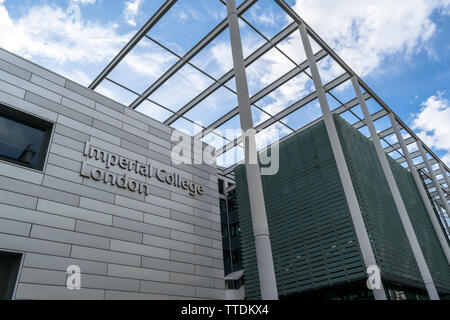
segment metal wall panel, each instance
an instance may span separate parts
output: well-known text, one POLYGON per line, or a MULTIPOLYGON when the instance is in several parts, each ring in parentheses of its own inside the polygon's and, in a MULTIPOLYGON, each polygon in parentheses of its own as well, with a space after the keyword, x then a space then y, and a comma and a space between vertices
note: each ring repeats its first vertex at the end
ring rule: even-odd
MULTIPOLYGON (((19 280, 15 299, 161 299, 198 298, 204 292, 210 294, 209 298, 220 297, 224 287, 215 288, 216 281, 223 281, 220 249, 215 239, 220 236, 212 222, 219 222, 216 166, 175 166, 170 159, 172 145, 171 134, 173 129, 146 116, 6 51, 0 48, 0 103, 51 122, 54 126, 44 170, 39 172, 0 160, 0 250, 13 250, 25 253, 23 276, 19 280), (150 185, 150 195, 139 194, 81 177, 80 173, 82 161, 101 167, 92 159, 87 160, 83 153, 86 142, 112 153, 179 174, 183 177, 205 186, 205 193, 192 199, 182 190, 142 176, 135 178, 150 185), (66 267, 77 264, 81 269, 82 290, 68 290, 65 285, 66 267)), ((115 173, 123 174, 114 168, 115 173)))

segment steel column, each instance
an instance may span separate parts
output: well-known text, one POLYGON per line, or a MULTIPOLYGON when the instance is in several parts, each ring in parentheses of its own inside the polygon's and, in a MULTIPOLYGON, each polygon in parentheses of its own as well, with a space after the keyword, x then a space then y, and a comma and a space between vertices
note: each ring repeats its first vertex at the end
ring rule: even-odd
MULTIPOLYGON (((319 37, 317 33, 302 20, 301 18, 285 0, 275 0, 276 3, 295 21, 299 24, 304 24, 307 31, 310 35, 313 40, 324 50, 328 53, 328 54, 335 62, 341 66, 343 70, 352 75, 356 75, 356 73, 336 54, 324 40, 319 37)), ((393 112, 392 111, 383 100, 376 95, 373 91, 362 79, 358 78, 362 88, 384 109, 388 112, 393 112)), ((416 134, 400 119, 398 119, 400 125, 412 136, 418 140, 420 140, 416 134)), ((438 157, 429 149, 430 154, 434 157, 438 159, 438 157)), ((449 171, 449 169, 444 165, 449 171)))
POLYGON ((250 106, 250 102, 239 26, 238 17, 235 0, 227 0, 228 21, 237 93, 241 127, 248 137, 246 143, 245 162, 249 195, 252 220, 255 242, 256 253, 261 294, 261 298, 265 300, 277 300, 278 296, 269 232, 259 165, 257 159, 255 138, 255 134, 250 106), (256 160, 255 163, 251 163, 251 159, 256 160))
MULTIPOLYGON (((321 80, 316 61, 314 57, 306 28, 304 24, 300 24, 299 29, 303 45, 308 61, 322 112, 326 128, 334 155, 348 205, 358 241, 366 268, 377 263, 375 258, 370 242, 358 202, 342 148, 326 96, 324 88, 321 80)), ((372 289, 376 300, 387 300, 386 295, 382 284, 380 289, 372 289)))
POLYGON ((397 138, 399 144, 402 150, 407 162, 417 188, 419 192, 435 231, 445 255, 449 264, 450 264, 450 250, 448 245, 447 238, 442 231, 441 226, 436 216, 419 175, 415 167, 406 144, 401 134, 394 116, 391 112, 389 118, 393 129, 397 138))
MULTIPOLYGON (((178 110, 175 114, 163 122, 169 125, 176 121, 179 117, 183 115, 196 106, 205 99, 229 81, 234 75, 233 70, 230 70, 219 79, 185 105, 178 110)), ((297 28, 297 23, 291 23, 271 39, 253 52, 245 60, 244 58, 244 63, 246 67, 250 66, 252 64, 282 41, 292 34, 297 28)), ((293 71, 297 70, 299 74, 304 71, 299 69, 298 67, 294 67, 293 71)), ((326 52, 322 52, 319 54, 326 56, 326 52)))
POLYGON ((386 179, 397 210, 417 264, 422 278, 429 296, 431 300, 439 300, 439 296, 436 289, 430 272, 417 239, 405 205, 394 176, 388 162, 387 156, 383 149, 372 118, 365 101, 362 98, 362 94, 360 85, 356 77, 352 77, 352 82, 356 95, 360 102, 360 107, 363 113, 365 121, 369 130, 379 161, 386 179))
MULTIPOLYGON (((152 84, 137 98, 130 104, 129 108, 135 109, 146 99, 150 96, 157 90, 165 83, 177 72, 184 66, 195 56, 203 49, 209 44, 222 32, 226 29, 227 25, 227 19, 225 19, 201 40, 179 60, 168 70, 152 84)), ((245 0, 239 7, 239 14, 245 13, 257 0, 245 0)))
POLYGON ((438 165, 442 175, 443 175, 444 180, 447 185, 447 187, 449 190, 450 192, 450 179, 447 174, 447 172, 442 162, 443 161, 438 161, 438 165))
MULTIPOLYGON (((443 221, 442 223, 443 223, 447 232, 450 238, 450 232, 449 234, 450 228, 449 222, 448 224, 446 217, 446 213, 443 210, 441 205, 435 201, 434 204, 435 207, 439 213, 440 216, 443 221)), ((448 214, 447 215, 448 217, 448 214)))
MULTIPOLYGON (((421 142, 419 141, 418 140, 417 145, 419 150, 424 161, 425 165, 428 170, 428 174, 430 175, 431 179, 433 182, 441 201, 444 208, 448 215, 450 214, 450 206, 446 197, 445 196, 437 179, 434 171, 432 167, 421 142)), ((442 215, 442 219, 445 224, 447 222, 445 216, 442 215)), ((450 234, 449 230, 447 228, 447 232, 450 234)))

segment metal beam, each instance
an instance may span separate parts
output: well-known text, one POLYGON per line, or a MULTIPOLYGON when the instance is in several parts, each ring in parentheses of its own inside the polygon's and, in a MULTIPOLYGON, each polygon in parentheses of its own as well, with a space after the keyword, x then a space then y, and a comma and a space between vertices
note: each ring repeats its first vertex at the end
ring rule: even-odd
MULTIPOLYGON (((401 145, 398 143, 396 143, 392 145, 387 147, 384 149, 386 153, 390 153, 401 148, 401 145)), ((404 140, 405 145, 409 145, 415 142, 415 139, 412 137, 410 137, 404 140)))
MULTIPOLYGON (((288 107, 284 109, 272 117, 263 122, 255 127, 255 130, 258 132, 267 128, 275 123, 280 120, 281 120, 293 112, 301 108, 306 105, 315 100, 318 96, 316 90, 302 99, 288 107)), ((326 93, 349 79, 349 75, 344 74, 330 82, 324 87, 326 93)), ((237 145, 242 142, 243 137, 240 136, 229 143, 225 146, 217 150, 216 151, 216 157, 217 157, 231 149, 237 145)))
MULTIPOLYGON (((445 179, 441 178, 443 179, 439 179, 438 182, 441 186, 446 183, 445 179)), ((432 188, 434 185, 434 183, 432 182, 425 185, 429 188, 432 188)))
MULTIPOLYGON (((189 61, 218 36, 222 32, 227 28, 229 20, 225 19, 201 40, 179 60, 167 71, 151 85, 134 101, 128 106, 133 109, 137 108, 144 100, 152 94, 174 75, 178 71, 189 61)), ((239 16, 240 15, 247 11, 257 0, 247 0, 241 4, 237 10, 239 16)))
MULTIPOLYGON (((411 158, 413 158, 413 159, 418 157, 422 155, 421 154, 419 150, 417 150, 411 153, 410 154, 411 158)), ((402 163, 406 161, 405 157, 400 157, 394 160, 398 161, 397 162, 401 164, 402 163)))
POLYGON ((442 223, 444 224, 446 228, 445 229, 448 235, 449 238, 450 236, 450 232, 449 234, 450 226, 448 219, 449 215, 445 212, 444 212, 441 204, 435 202, 435 207, 437 211, 441 218, 442 223))
POLYGON ((238 13, 236 10, 235 0, 227 0, 227 7, 230 37, 239 109, 241 127, 248 137, 246 144, 245 161, 246 172, 253 229, 255 240, 255 245, 261 296, 262 300, 278 300, 278 294, 270 240, 260 171, 256 149, 255 134, 253 128, 253 124, 243 53, 238 20, 238 13))
POLYGON ((447 174, 447 172, 444 167, 443 163, 440 160, 438 163, 440 173, 442 173, 443 177, 444 180, 447 185, 447 188, 450 188, 450 179, 447 174))
MULTIPOLYGON (((332 114, 340 114, 358 105, 360 103, 359 102, 356 97, 342 106, 331 111, 332 114)), ((323 117, 321 117, 317 119, 300 128, 284 137, 275 143, 279 143, 283 141, 288 139, 294 135, 310 127, 323 120, 323 117)), ((223 170, 224 174, 225 175, 226 175, 230 174, 237 165, 242 163, 243 162, 239 162, 223 170)), ((363 96, 364 99, 368 99, 371 97, 366 93, 364 93, 363 96)), ((242 142, 242 139, 237 138, 234 142, 237 144, 242 142)))
MULTIPOLYGON (((318 97, 328 135, 342 184, 357 238, 366 268, 377 264, 364 222, 362 214, 359 206, 354 188, 347 165, 343 151, 329 106, 318 68, 313 53, 305 25, 301 24, 299 28, 301 38, 303 45, 310 67, 311 72, 318 97)), ((385 300, 387 299, 382 282, 380 288, 372 288, 375 299, 380 300, 385 300)))
MULTIPOLYGON (((436 176, 432 167, 429 162, 428 158, 421 142, 417 142, 418 147, 425 164, 428 170, 428 173, 435 186, 437 192, 446 212, 450 214, 450 206, 447 199, 444 194, 437 180, 436 176)), ((447 230, 448 233, 450 233, 450 230, 447 230)))
MULTIPOLYGON (((426 164, 423 162, 416 164, 416 167, 418 170, 423 169, 426 167, 426 164)), ((430 165, 435 165, 433 164, 437 163, 437 160, 433 158, 429 160, 430 165)))
MULTIPOLYGON (((372 114, 372 118, 374 122, 375 121, 387 115, 387 111, 383 109, 376 112, 377 113, 372 114)), ((353 124, 353 127, 357 129, 359 129, 365 126, 366 126, 366 121, 365 123, 364 119, 353 124)))
POLYGON ((89 86, 90 89, 95 90, 97 87, 109 74, 121 61, 154 26, 170 9, 178 0, 166 0, 164 3, 156 12, 145 24, 133 37, 127 44, 113 59, 89 86))
POLYGON ((399 215, 409 243, 411 247, 413 254, 423 281, 425 285, 430 300, 439 300, 439 296, 424 256, 408 214, 407 210, 391 168, 388 162, 387 155, 383 149, 375 127, 374 122, 362 95, 361 89, 357 78, 353 75, 352 80, 353 87, 360 102, 360 106, 363 113, 366 124, 370 133, 371 139, 376 151, 379 162, 381 166, 394 202, 396 208, 399 215))
MULTIPOLYGON (((431 196, 439 199, 440 200, 439 192, 437 190, 435 191, 430 192, 430 194, 431 196)), ((444 197, 447 201, 448 203, 450 200, 450 195, 446 194, 444 194, 444 197)), ((441 202, 442 204, 442 201, 441 202)))
MULTIPOLYGON (((438 220, 433 209, 422 182, 410 156, 409 155, 409 151, 406 142, 401 134, 396 121, 395 116, 391 113, 389 115, 389 119, 393 128, 400 146, 407 160, 408 166, 412 175, 417 188, 421 196, 423 204, 424 204, 427 212, 444 253, 447 259, 448 264, 450 264, 450 249, 448 244, 447 237, 442 231, 441 225, 438 220)), ((444 224, 444 228, 446 227, 444 224)))
POLYGON ((380 138, 384 138, 394 133, 393 128, 388 128, 384 130, 379 133, 380 138))
MULTIPOLYGON (((180 109, 176 114, 167 119, 164 123, 169 125, 176 121, 181 116, 186 113, 213 93, 217 90, 223 85, 233 78, 234 74, 234 70, 230 70, 214 83, 212 84, 206 89, 180 109)), ((247 57, 244 61, 245 67, 249 66, 262 56, 273 48, 279 43, 292 34, 297 28, 297 23, 291 23, 269 41, 260 47, 247 57)), ((325 56, 326 54, 324 51, 323 53, 325 56)))
MULTIPOLYGON (((305 61, 299 65, 295 67, 290 71, 279 78, 266 87, 261 90, 255 94, 250 98, 250 103, 253 104, 283 85, 294 77, 303 72, 309 67, 306 61, 305 61)), ((196 135, 197 139, 205 136, 231 119, 238 114, 238 107, 236 107, 230 111, 211 124, 204 130, 196 135)), ((318 61, 326 57, 326 53, 323 51, 319 51, 315 56, 318 61)))
MULTIPOLYGON (((332 57, 334 61, 340 65, 343 69, 352 76, 356 76, 361 86, 366 92, 370 94, 373 99, 384 109, 389 113, 394 113, 386 104, 383 100, 379 98, 371 88, 346 64, 312 28, 292 9, 290 5, 285 2, 285 0, 274 0, 295 22, 305 25, 307 32, 316 43, 332 57)), ((398 120, 399 124, 412 136, 417 140, 421 142, 421 140, 399 117, 398 120)), ((434 154, 434 152, 424 144, 424 147, 431 156, 436 159, 440 159, 434 154)), ((444 163, 444 166, 449 173, 450 170, 444 163)))

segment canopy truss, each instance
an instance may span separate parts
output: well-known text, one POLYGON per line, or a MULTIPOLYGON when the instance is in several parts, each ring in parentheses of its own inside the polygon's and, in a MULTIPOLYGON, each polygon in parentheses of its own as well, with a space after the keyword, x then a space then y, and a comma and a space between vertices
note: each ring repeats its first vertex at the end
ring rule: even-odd
MULTIPOLYGON (((394 130, 389 121, 389 114, 393 114, 403 135, 416 169, 422 178, 431 200, 440 216, 444 225, 450 223, 448 204, 450 199, 449 180, 449 169, 430 148, 423 143, 420 139, 383 101, 325 42, 293 9, 285 0, 272 0, 284 12, 290 22, 275 34, 269 37, 246 18, 244 14, 261 1, 257 0, 241 0, 237 10, 241 24, 263 39, 263 43, 245 57, 244 64, 247 69, 256 64, 263 56, 270 52, 275 52, 291 63, 292 68, 263 87, 250 95, 250 102, 253 110, 261 115, 262 120, 256 123, 255 130, 260 132, 275 125, 283 129, 284 135, 279 142, 321 120, 321 115, 301 125, 292 121, 289 117, 304 110, 317 100, 318 95, 314 88, 277 112, 271 112, 264 105, 264 100, 296 77, 305 76, 305 81, 313 79, 306 58, 300 62, 283 48, 283 43, 288 39, 295 39, 301 24, 305 25, 310 39, 317 47, 314 56, 317 62, 327 61, 338 66, 343 72, 326 82, 324 88, 333 113, 340 115, 363 133, 367 132, 366 122, 359 109, 359 103, 356 96, 347 100, 340 97, 339 92, 345 91, 345 86, 350 83, 351 77, 356 77, 363 91, 362 97, 375 108, 371 113, 375 125, 381 126, 377 131, 386 153, 406 167, 407 163, 400 144, 395 137, 394 130), (424 154, 418 149, 418 144, 423 145, 424 154)), ((219 157, 236 148, 242 148, 242 136, 228 138, 216 130, 227 125, 239 116, 238 106, 229 106, 225 113, 219 109, 216 117, 206 125, 196 124, 195 109, 200 115, 206 106, 201 104, 220 90, 224 90, 233 95, 237 94, 233 85, 234 69, 232 68, 220 76, 213 75, 192 61, 221 35, 227 32, 228 22, 226 15, 226 2, 222 0, 211 0, 222 4, 225 18, 183 55, 148 33, 166 17, 180 0, 166 0, 144 25, 97 77, 89 87, 94 90, 106 82, 126 91, 132 98, 128 108, 139 109, 145 103, 150 103, 166 113, 163 122, 176 128, 175 124, 180 121, 198 126, 193 135, 200 140, 212 134, 219 136, 224 142, 216 148, 216 156, 219 157), (161 75, 146 85, 146 89, 140 92, 127 86, 127 79, 113 80, 112 73, 142 41, 147 41, 172 57, 175 62, 161 75), (188 101, 173 108, 151 98, 186 66, 202 75, 210 84, 188 101)), ((230 175, 234 167, 239 161, 229 163, 221 169, 224 175, 230 175)), ((299 42, 298 49, 302 48, 299 42)))

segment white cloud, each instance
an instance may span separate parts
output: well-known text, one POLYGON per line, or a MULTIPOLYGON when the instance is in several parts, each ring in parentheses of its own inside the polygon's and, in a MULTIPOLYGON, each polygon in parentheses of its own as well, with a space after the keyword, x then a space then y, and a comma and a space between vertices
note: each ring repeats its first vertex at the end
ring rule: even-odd
POLYGON ((397 54, 408 57, 421 50, 428 50, 428 41, 433 35, 436 29, 436 25, 432 19, 432 14, 436 11, 442 12, 450 7, 449 0, 414 0, 402 1, 380 0, 368 0, 364 1, 352 0, 331 1, 327 0, 297 0, 294 8, 302 17, 360 76, 364 76, 373 71, 388 59, 397 54))
POLYGON ((124 58, 124 62, 138 74, 148 76, 155 80, 167 69, 169 65, 175 61, 175 57, 163 51, 149 51, 151 52, 139 54, 131 53, 124 58))
POLYGON ((135 19, 139 12, 139 10, 144 1, 145 0, 133 0, 131 1, 127 1, 125 4, 124 12, 124 16, 128 24, 133 25, 131 26, 136 26, 136 22, 135 19))
POLYGON ((104 26, 81 19, 79 8, 71 4, 66 12, 61 7, 41 6, 30 7, 26 13, 17 19, 12 19, 4 5, 0 3, 0 46, 8 50, 32 60, 36 58, 51 60, 53 64, 62 64, 70 62, 80 62, 87 63, 104 61, 113 57, 129 37, 116 33, 117 25, 104 26))
POLYGON ((446 152, 442 159, 446 164, 450 166, 450 101, 444 97, 444 92, 438 92, 437 94, 430 97, 424 102, 423 101, 421 111, 417 114, 415 114, 411 125, 411 128, 418 131, 418 135, 423 141, 423 142, 429 146, 446 152))
POLYGON ((267 8, 262 8, 259 4, 255 4, 250 12, 251 16, 253 20, 257 21, 263 25, 265 25, 274 26, 276 22, 276 18, 272 8, 271 6, 268 10, 267 8))
POLYGON ((182 11, 179 13, 179 20, 184 21, 188 20, 189 17, 188 16, 186 12, 182 11))
MULTIPOLYGON (((339 1, 325 0, 297 0, 293 7, 301 16, 338 54, 353 69, 361 76, 366 76, 371 73, 380 71, 387 61, 393 62, 398 55, 403 59, 408 58, 423 50, 433 56, 430 41, 436 30, 436 25, 432 18, 433 13, 446 14, 450 13, 450 0, 415 0, 403 1, 381 0, 343 0, 339 1)), ((262 88, 286 71, 290 70, 294 65, 281 55, 271 51, 247 69, 250 88, 262 88)), ((274 100, 263 108, 267 111, 274 114, 287 107, 289 103, 302 97, 305 91, 309 90, 310 83, 298 80, 285 84, 283 88, 270 96, 274 100)), ((299 34, 295 32, 278 46, 294 60, 298 62, 305 59, 299 34)), ((320 63, 320 69, 323 82, 327 82, 340 75, 343 71, 337 64, 325 60, 320 63)), ((219 60, 221 49, 218 44, 217 48, 213 48, 211 56, 219 60)), ((271 19, 262 16, 257 18, 259 22, 270 24, 271 19)), ((265 114, 259 119, 254 120, 258 123, 266 119, 265 114)), ((229 61, 223 60, 224 68, 229 67, 229 61)), ((312 42, 314 51, 319 49, 312 42)), ((247 42, 243 39, 244 47, 247 42)), ((270 12, 265 13, 270 17, 270 12)))
POLYGON ((95 0, 71 0, 71 2, 75 3, 79 3, 83 5, 92 4, 93 4, 97 1, 95 0))

